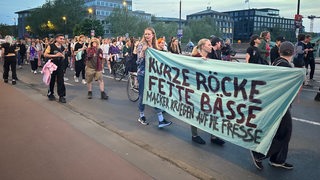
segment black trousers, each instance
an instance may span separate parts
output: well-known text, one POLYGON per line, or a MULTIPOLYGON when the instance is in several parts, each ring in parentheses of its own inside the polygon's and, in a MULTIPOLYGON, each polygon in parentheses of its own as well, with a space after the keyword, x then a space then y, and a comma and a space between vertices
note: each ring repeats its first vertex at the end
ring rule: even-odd
POLYGON ((31 68, 33 71, 37 70, 38 66, 38 59, 33 59, 35 60, 30 60, 31 68))
POLYGON ((17 80, 16 67, 17 59, 16 61, 16 56, 6 56, 4 57, 3 72, 3 79, 4 79, 8 80, 10 68, 11 68, 12 75, 12 79, 17 80))
POLYGON ((309 58, 306 63, 306 66, 305 64, 307 71, 308 69, 309 64, 310 66, 310 71, 309 78, 312 79, 313 79, 314 74, 315 70, 315 59, 313 58, 309 58))
POLYGON ((82 73, 82 79, 85 79, 85 64, 83 59, 80 60, 76 61, 75 62, 75 72, 76 72, 75 76, 78 77, 80 76, 80 73, 82 73))
POLYGON ((63 60, 52 60, 53 63, 57 65, 57 70, 55 71, 51 74, 51 78, 48 92, 48 96, 54 94, 54 87, 56 80, 57 82, 57 92, 59 97, 63 97, 66 96, 66 89, 64 83, 64 64, 63 60))
POLYGON ((256 159, 260 160, 264 159, 269 158, 271 162, 279 164, 282 164, 286 162, 288 151, 289 142, 291 138, 292 128, 292 119, 291 114, 289 108, 283 117, 274 138, 273 138, 271 146, 266 156, 262 155, 264 154, 258 153, 253 151, 253 154, 256 159))

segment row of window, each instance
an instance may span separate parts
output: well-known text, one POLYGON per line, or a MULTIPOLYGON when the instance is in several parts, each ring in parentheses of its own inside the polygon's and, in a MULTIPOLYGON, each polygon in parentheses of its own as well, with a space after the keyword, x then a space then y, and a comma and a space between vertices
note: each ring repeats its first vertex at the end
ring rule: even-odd
POLYGON ((96 11, 96 15, 105 16, 111 16, 109 15, 113 12, 110 11, 98 10, 96 10, 96 11))
POLYGON ((225 15, 209 14, 205 15, 193 16, 190 16, 186 19, 196 19, 194 20, 198 19, 202 19, 208 17, 208 18, 212 18, 222 20, 230 20, 230 17, 225 15))
MULTIPOLYGON (((125 6, 121 3, 108 2, 102 1, 90 1, 92 2, 87 2, 86 5, 89 6, 101 6, 113 8, 124 8, 125 6)), ((127 5, 128 9, 131 10, 132 10, 132 5, 127 5)))

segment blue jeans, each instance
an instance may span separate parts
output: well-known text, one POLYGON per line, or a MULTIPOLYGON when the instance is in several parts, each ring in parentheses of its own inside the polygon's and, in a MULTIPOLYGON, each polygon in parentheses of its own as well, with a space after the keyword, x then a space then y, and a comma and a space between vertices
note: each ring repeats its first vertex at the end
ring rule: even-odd
MULTIPOLYGON (((146 105, 142 103, 144 90, 144 79, 145 79, 144 75, 137 75, 139 86, 139 95, 138 104, 139 112, 144 112, 145 106, 146 105)), ((154 108, 158 114, 159 113, 163 111, 162 110, 158 108, 154 108)))

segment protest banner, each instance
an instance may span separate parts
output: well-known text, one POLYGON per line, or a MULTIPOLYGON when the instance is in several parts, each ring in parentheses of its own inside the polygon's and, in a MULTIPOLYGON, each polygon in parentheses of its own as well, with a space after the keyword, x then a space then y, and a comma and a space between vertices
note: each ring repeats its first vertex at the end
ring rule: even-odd
POLYGON ((143 98, 143 103, 155 107, 160 108, 176 118, 216 136, 235 144, 254 151, 266 154, 282 118, 296 96, 303 82, 305 70, 301 68, 289 68, 252 64, 229 62, 178 55, 162 52, 149 48, 146 52, 145 87, 143 98))

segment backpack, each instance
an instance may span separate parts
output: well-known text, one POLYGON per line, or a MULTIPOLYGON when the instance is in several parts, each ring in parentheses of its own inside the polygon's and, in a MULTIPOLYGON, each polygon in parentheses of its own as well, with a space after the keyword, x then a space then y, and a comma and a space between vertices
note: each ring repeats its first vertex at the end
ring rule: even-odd
POLYGON ((303 67, 305 65, 304 60, 304 54, 297 53, 302 50, 304 49, 303 46, 302 42, 297 42, 294 47, 294 50, 295 54, 293 58, 293 63, 295 67, 303 67), (300 50, 300 47, 302 47, 302 49, 300 50))

